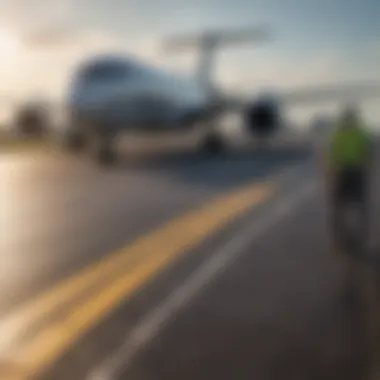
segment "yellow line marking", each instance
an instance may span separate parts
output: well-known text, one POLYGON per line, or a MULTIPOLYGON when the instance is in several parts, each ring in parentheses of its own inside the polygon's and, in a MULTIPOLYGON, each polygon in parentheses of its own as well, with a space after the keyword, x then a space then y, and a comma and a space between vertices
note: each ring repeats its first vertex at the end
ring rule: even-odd
POLYGON ((273 195, 275 186, 273 182, 267 182, 248 186, 229 195, 220 197, 207 206, 191 212, 138 240, 118 253, 80 273, 36 300, 23 310, 18 311, 19 315, 32 322, 32 318, 40 318, 60 306, 63 300, 75 297, 86 289, 94 285, 105 276, 111 274, 121 266, 126 259, 132 256, 141 256, 148 257, 131 272, 125 272, 115 278, 100 292, 85 302, 79 305, 62 319, 46 325, 41 332, 19 349, 15 351, 11 370, 1 378, 7 380, 29 380, 39 375, 45 371, 76 341, 113 311, 120 304, 128 299, 140 287, 176 258, 202 242, 206 238, 252 207, 268 199, 273 195))
POLYGON ((0 140, 0 153, 12 152, 16 150, 31 149, 43 148, 45 149, 53 147, 53 143, 41 138, 32 138, 30 139, 8 139, 0 140))

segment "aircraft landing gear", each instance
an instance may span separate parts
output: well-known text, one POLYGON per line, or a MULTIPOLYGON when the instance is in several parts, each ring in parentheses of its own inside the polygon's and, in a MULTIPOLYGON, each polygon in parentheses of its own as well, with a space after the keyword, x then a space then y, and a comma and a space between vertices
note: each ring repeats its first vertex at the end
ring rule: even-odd
POLYGON ((215 133, 208 133, 202 140, 200 146, 200 148, 201 152, 210 155, 218 155, 224 153, 226 149, 226 145, 224 139, 219 134, 215 133))
POLYGON ((65 138, 64 145, 65 143, 65 147, 69 152, 74 153, 80 153, 84 151, 86 147, 87 143, 85 135, 81 133, 69 133, 65 138))
POLYGON ((64 149, 73 154, 78 154, 88 152, 89 156, 95 160, 99 165, 110 165, 116 162, 117 157, 115 145, 116 135, 115 129, 107 125, 100 125, 96 126, 88 125, 76 125, 75 130, 73 127, 64 137, 64 149))
POLYGON ((101 165, 105 165, 106 166, 111 165, 115 163, 117 159, 116 154, 114 150, 111 145, 107 143, 103 143, 98 149, 96 153, 96 158, 97 162, 101 165))
POLYGON ((104 129, 97 132, 95 137, 94 135, 94 144, 93 155, 95 159, 98 164, 107 166, 116 163, 117 159, 117 154, 115 144, 115 135, 109 130, 104 129))

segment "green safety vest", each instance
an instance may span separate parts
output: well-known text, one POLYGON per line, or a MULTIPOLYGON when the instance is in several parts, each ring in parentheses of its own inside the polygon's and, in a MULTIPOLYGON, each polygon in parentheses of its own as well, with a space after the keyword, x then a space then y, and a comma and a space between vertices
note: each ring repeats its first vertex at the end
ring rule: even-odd
POLYGON ((371 142, 369 136, 365 130, 365 129, 360 126, 353 128, 339 128, 334 132, 332 140, 331 153, 333 164, 339 167, 359 167, 367 165, 371 150, 371 142))

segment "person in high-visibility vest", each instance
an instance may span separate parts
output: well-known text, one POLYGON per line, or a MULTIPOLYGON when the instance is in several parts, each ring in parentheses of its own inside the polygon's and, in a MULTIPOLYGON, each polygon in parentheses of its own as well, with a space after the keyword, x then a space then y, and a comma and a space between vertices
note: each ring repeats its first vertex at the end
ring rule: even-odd
POLYGON ((369 182, 370 169, 372 165, 373 143, 369 133, 364 125, 360 120, 359 111, 353 106, 349 106, 344 111, 332 136, 328 149, 328 169, 332 183, 332 189, 333 225, 335 236, 338 240, 342 237, 340 233, 340 210, 343 202, 348 198, 358 201, 361 205, 365 224, 363 228, 367 231, 368 214, 369 182))

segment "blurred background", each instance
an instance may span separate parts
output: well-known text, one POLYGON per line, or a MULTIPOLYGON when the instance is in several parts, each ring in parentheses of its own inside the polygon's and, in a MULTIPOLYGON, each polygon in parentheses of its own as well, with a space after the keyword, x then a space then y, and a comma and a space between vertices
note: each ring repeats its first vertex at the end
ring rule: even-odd
POLYGON ((380 1, 369 0, 0 0, 0 380, 214 380, 247 379, 270 380, 370 380, 378 378, 379 327, 378 288, 380 208, 378 138, 380 123, 380 1), (369 236, 359 260, 332 246, 330 183, 323 165, 326 142, 345 103, 357 102, 365 125, 373 132, 375 152, 368 202, 371 216, 369 236))

